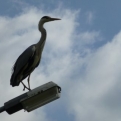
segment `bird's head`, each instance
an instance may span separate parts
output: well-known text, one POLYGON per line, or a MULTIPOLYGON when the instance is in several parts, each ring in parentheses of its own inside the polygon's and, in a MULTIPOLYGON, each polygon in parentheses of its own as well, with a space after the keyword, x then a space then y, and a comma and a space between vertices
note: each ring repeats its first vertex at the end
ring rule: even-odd
POLYGON ((62 20, 58 18, 52 18, 48 16, 44 16, 40 19, 39 23, 38 28, 39 26, 39 31, 40 29, 43 25, 44 23, 57 20, 62 20))
POLYGON ((40 20, 41 23, 50 22, 51 21, 60 20, 62 19, 56 18, 52 18, 48 16, 43 16, 40 20))

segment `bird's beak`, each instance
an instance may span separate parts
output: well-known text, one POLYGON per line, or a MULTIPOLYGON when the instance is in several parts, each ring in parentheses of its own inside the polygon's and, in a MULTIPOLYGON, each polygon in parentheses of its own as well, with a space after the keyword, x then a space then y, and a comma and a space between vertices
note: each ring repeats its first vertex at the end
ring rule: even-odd
POLYGON ((51 21, 57 20, 61 20, 62 19, 56 18, 51 18, 51 21))

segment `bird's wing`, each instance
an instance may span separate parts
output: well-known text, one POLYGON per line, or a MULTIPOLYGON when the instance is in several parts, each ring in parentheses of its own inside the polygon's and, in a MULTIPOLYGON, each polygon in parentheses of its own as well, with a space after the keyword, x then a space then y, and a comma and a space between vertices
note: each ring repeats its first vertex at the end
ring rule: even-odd
POLYGON ((15 70, 15 73, 18 73, 23 67, 24 69, 24 67, 28 62, 30 58, 32 58, 33 55, 34 57, 35 50, 36 50, 34 45, 32 45, 28 47, 18 58, 15 63, 13 67, 13 73, 15 70))

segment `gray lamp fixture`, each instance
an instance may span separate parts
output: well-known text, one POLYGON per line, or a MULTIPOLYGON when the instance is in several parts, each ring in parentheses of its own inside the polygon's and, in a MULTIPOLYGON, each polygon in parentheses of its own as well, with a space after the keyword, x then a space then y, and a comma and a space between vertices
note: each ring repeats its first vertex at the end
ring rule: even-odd
POLYGON ((0 113, 4 111, 5 111, 9 114, 12 114, 22 109, 27 110, 25 111, 29 112, 46 104, 51 102, 52 101, 56 100, 56 99, 60 98, 61 89, 58 85, 53 82, 49 82, 36 88, 13 99, 8 101, 9 102, 4 103, 4 106, 0 108, 0 113))

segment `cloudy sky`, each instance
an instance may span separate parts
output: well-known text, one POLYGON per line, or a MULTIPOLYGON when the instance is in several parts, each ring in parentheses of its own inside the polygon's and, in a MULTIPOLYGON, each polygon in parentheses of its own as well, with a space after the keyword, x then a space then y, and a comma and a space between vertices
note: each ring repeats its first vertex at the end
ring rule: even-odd
MULTIPOLYGON (((121 1, 119 0, 103 0, 99 1, 95 0, 77 0, 76 1, 70 0, 34 0, 8 0, 4 1, 0 1, 0 98, 0 104, 2 107, 4 103, 13 98, 23 93, 23 86, 15 87, 14 88, 10 86, 11 69, 18 56, 30 45, 39 41, 41 34, 38 30, 38 23, 41 17, 45 15, 61 18, 62 20, 44 24, 47 31, 47 41, 43 53, 41 63, 37 69, 32 73, 30 82, 32 89, 42 84, 52 81, 58 84, 62 89, 61 98, 36 110, 29 113, 22 110, 12 115, 8 115, 6 112, 0 113, 0 121, 11 121, 15 120, 20 121, 68 121, 121 121, 121 48, 121 1)), ((26 78, 24 81, 27 84, 26 78)))

